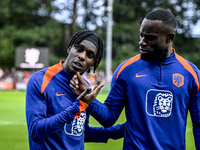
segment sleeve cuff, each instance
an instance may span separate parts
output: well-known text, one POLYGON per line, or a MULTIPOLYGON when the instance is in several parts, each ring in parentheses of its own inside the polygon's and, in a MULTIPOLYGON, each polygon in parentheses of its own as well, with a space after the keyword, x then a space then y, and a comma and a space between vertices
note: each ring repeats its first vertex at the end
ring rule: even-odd
POLYGON ((79 101, 79 113, 78 111, 75 115, 75 118, 73 119, 78 119, 76 118, 80 117, 81 112, 85 111, 85 110, 89 105, 84 102, 80 100, 76 99, 76 101, 79 101))

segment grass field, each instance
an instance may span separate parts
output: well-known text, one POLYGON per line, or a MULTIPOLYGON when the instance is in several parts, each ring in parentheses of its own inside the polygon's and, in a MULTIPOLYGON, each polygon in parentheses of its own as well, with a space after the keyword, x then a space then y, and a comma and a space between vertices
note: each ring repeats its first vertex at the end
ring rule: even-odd
MULTIPOLYGON (((28 150, 28 136, 25 117, 25 91, 0 91, 0 150, 28 150)), ((85 150, 121 150, 122 148, 123 143, 123 139, 118 139, 120 140, 109 140, 107 144, 103 143, 86 143, 85 146, 85 150)), ((192 124, 190 119, 188 119, 186 135, 186 150, 195 150, 193 134, 192 133, 192 124)), ((99 100, 103 100, 107 97, 107 93, 101 93, 97 96, 99 100)), ((90 125, 93 126, 100 126, 98 122, 96 121, 91 117, 90 120, 90 125)), ((124 112, 123 112, 117 122, 118 123, 123 123, 125 120, 124 112)))

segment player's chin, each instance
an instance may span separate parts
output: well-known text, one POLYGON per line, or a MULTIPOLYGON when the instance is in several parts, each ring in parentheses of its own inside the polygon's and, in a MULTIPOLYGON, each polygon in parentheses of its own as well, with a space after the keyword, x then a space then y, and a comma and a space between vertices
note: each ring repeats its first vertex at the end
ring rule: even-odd
POLYGON ((149 54, 147 53, 141 53, 141 59, 147 61, 151 60, 150 59, 149 54))
POLYGON ((79 71, 80 75, 84 74, 86 71, 86 70, 82 71, 79 71))
POLYGON ((75 75, 78 71, 80 74, 80 75, 85 74, 83 73, 87 71, 84 69, 76 69, 78 68, 74 69, 74 73, 75 75))
POLYGON ((69 73, 74 75, 78 73, 76 72, 80 72, 81 71, 73 68, 69 69, 71 70, 68 70, 69 73))

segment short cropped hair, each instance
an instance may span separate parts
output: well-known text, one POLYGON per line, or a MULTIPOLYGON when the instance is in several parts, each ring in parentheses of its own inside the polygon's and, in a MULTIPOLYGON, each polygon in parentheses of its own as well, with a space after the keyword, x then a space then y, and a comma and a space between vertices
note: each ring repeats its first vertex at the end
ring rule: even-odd
POLYGON ((163 25, 173 28, 174 32, 176 29, 176 20, 174 15, 169 11, 165 9, 158 9, 154 10, 151 12, 147 14, 145 18, 149 20, 157 20, 162 21, 163 25))
MULTIPOLYGON (((96 57, 94 64, 94 71, 93 71, 94 73, 99 64, 103 56, 104 50, 104 45, 102 37, 98 35, 92 31, 88 30, 82 30, 77 32, 72 36, 72 37, 67 47, 67 49, 71 46, 79 44, 87 37, 91 35, 92 35, 96 38, 98 39, 98 48, 99 46, 96 57)), ((87 71, 90 72, 90 69, 87 71)))

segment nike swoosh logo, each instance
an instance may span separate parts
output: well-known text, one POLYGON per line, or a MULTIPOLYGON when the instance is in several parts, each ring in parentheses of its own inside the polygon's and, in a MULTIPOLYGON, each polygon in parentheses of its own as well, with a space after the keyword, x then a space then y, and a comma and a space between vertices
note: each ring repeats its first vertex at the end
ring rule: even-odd
POLYGON ((56 96, 62 96, 67 94, 58 94, 58 93, 57 91, 56 96))
POLYGON ((135 77, 140 77, 149 76, 147 75, 140 75, 136 74, 135 77))

